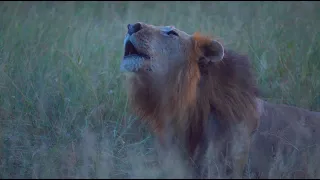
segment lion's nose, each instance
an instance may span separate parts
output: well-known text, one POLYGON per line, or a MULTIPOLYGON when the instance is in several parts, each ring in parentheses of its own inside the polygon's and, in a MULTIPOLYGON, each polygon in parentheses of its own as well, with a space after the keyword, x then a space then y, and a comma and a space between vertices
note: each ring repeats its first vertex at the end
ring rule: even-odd
POLYGON ((128 30, 128 34, 131 35, 134 33, 139 32, 137 31, 141 30, 141 24, 140 23, 137 23, 133 24, 128 24, 127 26, 128 30))

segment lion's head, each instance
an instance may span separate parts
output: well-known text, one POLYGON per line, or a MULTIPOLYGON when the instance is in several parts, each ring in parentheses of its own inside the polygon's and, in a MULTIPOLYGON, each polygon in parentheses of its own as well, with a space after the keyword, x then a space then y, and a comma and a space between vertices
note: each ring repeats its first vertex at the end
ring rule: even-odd
MULTIPOLYGON (((177 29, 172 26, 156 26, 140 23, 132 24, 128 24, 128 32, 124 40, 125 50, 123 61, 121 66, 122 70, 133 72, 152 71, 152 72, 162 76, 166 74, 174 69, 177 70, 177 66, 185 65, 190 60, 194 60, 195 52, 194 53, 195 47, 199 44, 195 44, 194 37, 189 35, 186 33, 177 29)), ((203 57, 211 61, 221 61, 224 55, 224 48, 219 42, 214 40, 212 41, 203 39, 201 43, 203 44, 203 53, 203 57)))
POLYGON ((184 131, 191 126, 199 126, 212 112, 218 119, 228 122, 233 122, 251 118, 255 113, 255 82, 251 73, 249 61, 246 57, 226 50, 221 43, 215 40, 197 33, 190 35, 172 26, 156 26, 143 23, 128 24, 128 32, 124 41, 124 56, 121 65, 121 70, 127 74, 127 88, 131 106, 137 115, 151 123, 155 130, 161 130, 166 123, 171 123, 175 130, 178 129, 184 131))

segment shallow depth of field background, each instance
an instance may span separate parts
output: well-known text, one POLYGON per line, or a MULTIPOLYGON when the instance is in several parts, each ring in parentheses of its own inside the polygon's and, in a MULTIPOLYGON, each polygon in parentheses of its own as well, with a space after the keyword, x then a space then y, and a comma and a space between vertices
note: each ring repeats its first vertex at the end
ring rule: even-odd
POLYGON ((252 60, 263 98, 272 102, 283 103, 320 111, 320 3, 316 2, 120 2, 0 2, 0 178, 140 178, 182 177, 186 174, 179 165, 179 160, 171 157, 162 168, 158 167, 151 135, 128 110, 125 92, 121 83, 122 77, 118 70, 123 52, 123 39, 126 32, 126 24, 138 21, 159 25, 173 25, 190 33, 198 31, 217 37, 222 40, 227 47, 249 55, 252 60))

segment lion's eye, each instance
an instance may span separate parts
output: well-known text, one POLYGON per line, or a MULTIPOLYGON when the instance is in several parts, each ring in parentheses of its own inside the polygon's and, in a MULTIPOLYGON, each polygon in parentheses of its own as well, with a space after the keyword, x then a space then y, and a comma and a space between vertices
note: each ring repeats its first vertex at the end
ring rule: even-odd
POLYGON ((172 30, 171 30, 167 32, 167 35, 170 35, 179 36, 178 33, 172 30))

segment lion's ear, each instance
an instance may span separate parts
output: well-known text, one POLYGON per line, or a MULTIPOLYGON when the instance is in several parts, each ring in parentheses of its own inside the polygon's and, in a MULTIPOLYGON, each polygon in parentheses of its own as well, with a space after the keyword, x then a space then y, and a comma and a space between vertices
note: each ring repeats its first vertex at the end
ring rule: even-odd
POLYGON ((223 60, 224 56, 224 48, 221 43, 215 40, 212 40, 211 43, 207 44, 202 46, 201 49, 203 56, 202 58, 205 59, 206 62, 217 62, 223 60))

